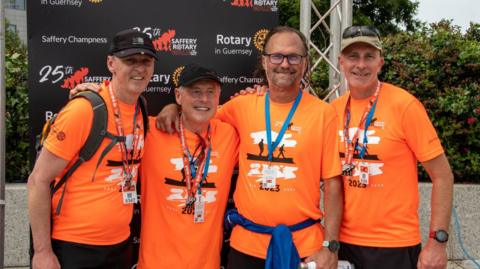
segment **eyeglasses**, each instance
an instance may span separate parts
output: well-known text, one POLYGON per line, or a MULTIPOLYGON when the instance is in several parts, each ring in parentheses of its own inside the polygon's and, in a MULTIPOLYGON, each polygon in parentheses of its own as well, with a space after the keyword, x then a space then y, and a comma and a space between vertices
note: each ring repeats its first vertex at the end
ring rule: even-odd
POLYGON ((268 57, 271 64, 280 64, 283 62, 284 58, 287 58, 288 63, 291 65, 297 65, 301 63, 302 59, 302 58, 306 57, 306 55, 302 55, 294 54, 286 55, 275 53, 271 54, 262 54, 267 57, 268 57))
POLYGON ((342 36, 343 39, 356 37, 361 36, 367 36, 376 37, 380 38, 380 34, 378 30, 375 27, 371 26, 350 26, 345 29, 342 36))

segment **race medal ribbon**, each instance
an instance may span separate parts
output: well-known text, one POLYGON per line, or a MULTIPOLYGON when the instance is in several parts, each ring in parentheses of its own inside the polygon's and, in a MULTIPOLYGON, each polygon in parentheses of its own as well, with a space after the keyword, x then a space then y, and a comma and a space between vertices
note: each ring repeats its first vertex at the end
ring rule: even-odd
MULTIPOLYGON (((132 133, 133 137, 132 146, 132 150, 129 152, 125 141, 119 141, 122 159, 123 171, 123 179, 121 186, 123 203, 128 204, 137 203, 138 201, 136 186, 135 182, 132 181, 133 177, 133 166, 134 152, 137 147, 139 139, 139 128, 136 127, 136 120, 138 113, 139 107, 137 102, 135 108, 135 112, 133 118, 133 122, 132 133)), ((111 84, 108 83, 108 87, 111 101, 113 109, 114 118, 118 136, 125 137, 125 133, 123 127, 119 106, 113 91, 111 84)))
MULTIPOLYGON (((265 115, 266 131, 268 151, 268 159, 271 164, 273 157, 273 153, 281 141, 288 127, 299 104, 302 97, 302 90, 299 88, 299 92, 293 104, 292 105, 288 114, 275 141, 272 143, 271 125, 270 106, 269 91, 267 91, 265 98, 265 115)), ((276 182, 277 172, 275 168, 270 166, 263 169, 262 186, 264 188, 276 188, 276 182)))
MULTIPOLYGON (((345 154, 345 161, 342 170, 342 175, 351 178, 355 168, 353 161, 355 150, 359 150, 359 156, 362 160, 365 153, 368 142, 367 135, 367 130, 372 120, 378 99, 381 86, 381 82, 377 82, 377 87, 373 95, 365 109, 356 131, 351 139, 349 137, 349 127, 351 115, 351 96, 349 96, 346 105, 344 115, 344 128, 343 132, 344 136, 345 154), (361 127, 363 127, 364 135, 361 146, 360 147, 359 138, 361 127)), ((369 172, 369 164, 365 162, 361 162, 359 166, 361 183, 368 184, 369 172)))
POLYGON ((183 153, 183 158, 182 156, 184 167, 185 180, 187 191, 187 196, 185 206, 194 206, 194 223, 204 222, 205 214, 205 202, 202 196, 202 192, 201 188, 207 177, 211 153, 211 134, 210 125, 208 126, 207 133, 207 137, 206 141, 200 135, 196 133, 199 139, 199 144, 196 148, 193 156, 188 149, 185 137, 185 131, 183 121, 181 118, 179 125, 180 129, 179 136, 183 153), (200 146, 201 150, 195 160, 195 153, 200 146))

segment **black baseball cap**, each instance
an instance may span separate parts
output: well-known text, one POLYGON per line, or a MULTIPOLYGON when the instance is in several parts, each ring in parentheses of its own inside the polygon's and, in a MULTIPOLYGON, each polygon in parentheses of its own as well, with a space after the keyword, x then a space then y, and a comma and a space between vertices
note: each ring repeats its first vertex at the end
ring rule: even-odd
POLYGON ((178 84, 179 88, 181 86, 186 86, 190 85, 195 82, 204 79, 209 79, 214 81, 222 85, 222 84, 216 72, 212 70, 205 67, 200 66, 194 63, 193 63, 186 65, 184 69, 182 71, 179 77, 178 84))
POLYGON ((127 29, 119 32, 113 37, 110 47, 110 55, 113 55, 122 58, 136 54, 145 54, 153 57, 158 60, 155 49, 153 45, 152 41, 149 36, 136 30, 131 29, 127 29))

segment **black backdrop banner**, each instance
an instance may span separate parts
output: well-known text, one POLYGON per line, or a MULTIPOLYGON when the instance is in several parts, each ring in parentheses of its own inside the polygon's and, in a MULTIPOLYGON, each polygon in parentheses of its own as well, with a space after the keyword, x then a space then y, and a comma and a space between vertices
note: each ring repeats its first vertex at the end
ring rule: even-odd
POLYGON ((223 83, 221 99, 221 103, 225 102, 234 92, 258 82, 252 75, 257 63, 266 33, 278 23, 277 0, 119 0, 28 0, 27 14, 29 65, 29 91, 31 139, 31 158, 34 159, 35 136, 40 133, 44 122, 60 110, 66 103, 70 89, 83 82, 100 82, 111 77, 106 67, 106 57, 112 36, 118 31, 130 28, 143 32, 151 36, 159 56, 151 82, 143 95, 148 99, 150 115, 157 114, 164 105, 174 101, 173 91, 180 72, 184 65, 193 62, 210 67, 217 71, 223 83))
POLYGON ((112 36, 118 31, 131 28, 144 32, 151 36, 159 55, 151 82, 144 94, 148 100, 150 114, 157 114, 163 105, 174 101, 173 89, 182 67, 186 64, 193 62, 210 67, 217 71, 224 84, 222 88, 221 103, 225 102, 234 92, 259 81, 252 76, 266 32, 278 23, 277 1, 269 0, 162 0, 37 0, 28 2, 27 13, 29 66, 29 89, 31 132, 31 141, 33 146, 35 134, 39 134, 45 121, 60 110, 67 100, 69 89, 82 82, 100 82, 111 77, 106 67, 106 57, 112 36))

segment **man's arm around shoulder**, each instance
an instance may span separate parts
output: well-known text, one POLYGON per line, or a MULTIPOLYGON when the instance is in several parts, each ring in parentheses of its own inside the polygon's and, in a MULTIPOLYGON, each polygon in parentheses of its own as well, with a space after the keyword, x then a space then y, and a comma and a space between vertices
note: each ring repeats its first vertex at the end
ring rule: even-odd
POLYGON ((55 179, 67 165, 68 161, 58 157, 45 148, 43 148, 36 162, 33 170, 28 179, 28 196, 29 218, 31 225, 34 249, 34 256, 32 262, 32 269, 55 269, 60 268, 59 262, 53 252, 51 244, 51 202, 50 185, 51 181, 55 179))

